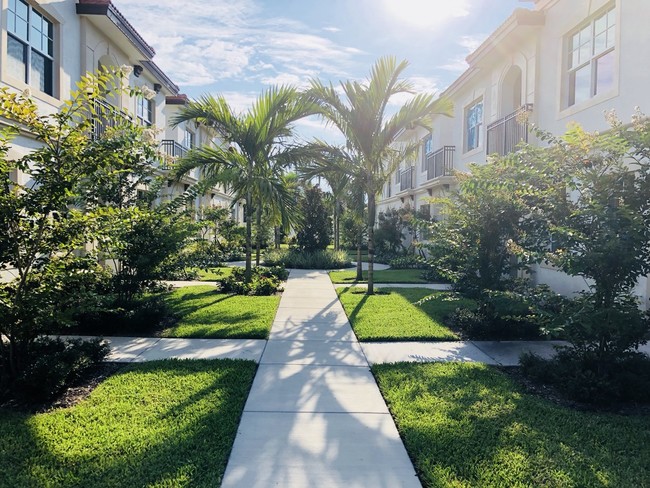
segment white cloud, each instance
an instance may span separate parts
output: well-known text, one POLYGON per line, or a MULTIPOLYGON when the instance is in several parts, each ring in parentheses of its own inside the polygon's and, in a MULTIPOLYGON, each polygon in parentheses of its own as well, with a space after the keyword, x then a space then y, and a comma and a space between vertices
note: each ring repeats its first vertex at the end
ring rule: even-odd
POLYGON ((281 73, 276 75, 261 78, 261 82, 266 85, 292 85, 298 88, 304 88, 309 85, 308 80, 304 77, 299 76, 295 74, 289 73, 281 73))
POLYGON ((477 49, 485 39, 485 36, 462 36, 457 42, 458 45, 463 48, 464 52, 460 55, 453 58, 443 65, 437 66, 441 69, 457 73, 460 73, 464 71, 469 67, 465 59, 466 57, 477 49))
MULTIPOLYGON (((415 94, 424 93, 434 94, 439 92, 438 80, 435 78, 419 76, 413 76, 406 78, 412 83, 415 94)), ((414 94, 402 93, 392 97, 390 100, 389 105, 395 108, 399 108, 400 107, 413 98, 414 94)))
POLYGON ((469 0, 383 0, 383 6, 386 13, 389 17, 418 28, 429 29, 441 27, 453 19, 467 17, 470 13, 470 9, 469 0))
POLYGON ((245 112, 251 108, 254 102, 255 102, 259 95, 257 92, 243 92, 228 91, 219 93, 224 96, 228 103, 232 108, 234 112, 239 113, 245 112))
MULTIPOLYGON (((359 49, 338 44, 313 32, 301 22, 282 17, 264 17, 254 0, 196 0, 179 5, 176 0, 112 0, 134 25, 138 32, 158 51, 154 61, 180 86, 206 86, 223 80, 234 79, 245 81, 286 82, 302 85, 312 76, 321 75, 346 76, 355 57, 363 53, 359 49)), ((334 32, 335 27, 325 27, 325 31, 334 32)))
POLYGON ((481 45, 485 38, 485 36, 470 36, 466 35, 461 37, 457 42, 460 46, 464 48, 470 53, 477 49, 481 45))
POLYGON ((327 141, 333 144, 342 144, 345 142, 345 138, 338 129, 331 124, 327 123, 317 116, 307 117, 296 122, 296 131, 300 140, 307 141, 316 138, 327 141))
POLYGON ((323 31, 334 33, 340 32, 341 30, 340 28, 332 26, 327 26, 322 28, 323 31))

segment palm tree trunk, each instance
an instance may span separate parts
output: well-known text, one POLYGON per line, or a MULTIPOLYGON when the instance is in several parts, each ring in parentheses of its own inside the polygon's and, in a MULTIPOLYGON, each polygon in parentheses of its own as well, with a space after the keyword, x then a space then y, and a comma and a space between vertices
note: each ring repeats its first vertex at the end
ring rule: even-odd
POLYGON ((256 266, 260 265, 261 242, 262 238, 261 227, 262 215, 262 211, 261 202, 258 202, 258 207, 256 211, 257 236, 256 243, 256 266))
POLYGON ((246 196, 246 208, 245 212, 246 218, 246 253, 245 260, 246 258, 245 273, 245 282, 250 284, 252 276, 252 268, 251 264, 252 258, 252 219, 253 215, 252 210, 252 196, 249 189, 246 196))
POLYGON ((338 200, 335 199, 334 203, 333 222, 334 244, 334 249, 335 251, 339 251, 339 246, 338 223, 338 200))
POLYGON ((368 253, 369 257, 368 266, 368 282, 367 295, 374 295, 374 278, 373 274, 374 268, 374 230, 376 206, 375 196, 374 192, 368 192, 368 253))
POLYGON ((356 277, 356 281, 363 281, 362 266, 362 251, 363 237, 361 232, 358 237, 357 248, 357 256, 356 277))

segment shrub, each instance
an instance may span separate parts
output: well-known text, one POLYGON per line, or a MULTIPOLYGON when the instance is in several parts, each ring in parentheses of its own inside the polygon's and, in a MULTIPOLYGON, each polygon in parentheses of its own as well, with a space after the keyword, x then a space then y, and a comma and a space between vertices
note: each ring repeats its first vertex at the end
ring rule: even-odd
POLYGON ((539 381, 551 383, 571 398, 581 401, 604 404, 619 401, 650 401, 650 358, 636 351, 638 346, 645 343, 650 324, 648 314, 639 310, 636 299, 631 296, 620 296, 612 306, 606 308, 598 305, 595 294, 585 293, 568 303, 561 314, 562 326, 556 328, 562 332, 571 345, 560 348, 556 357, 549 361, 529 355, 522 358, 522 366, 525 373, 539 381))
POLYGON ((252 267, 252 278, 249 284, 245 282, 245 268, 241 267, 234 267, 231 274, 220 281, 221 286, 221 290, 227 293, 232 293, 240 295, 248 295, 265 296, 272 295, 281 289, 281 282, 288 278, 288 271, 280 266, 275 266, 270 268, 258 267, 252 267))
POLYGON ((420 256, 412 254, 408 254, 393 259, 389 261, 390 267, 394 269, 428 269, 429 267, 425 260, 420 256))
POLYGON ((72 327, 68 332, 92 335, 124 335, 129 336, 147 334, 160 328, 162 323, 170 317, 170 310, 163 295, 157 293, 134 298, 128 301, 118 300, 114 297, 108 297, 104 308, 80 314, 75 319, 78 325, 72 327))
POLYGON ((298 247, 304 251, 310 252, 321 251, 326 249, 330 242, 331 219, 323 202, 323 192, 317 187, 313 187, 305 190, 305 194, 301 201, 303 216, 302 223, 296 235, 298 247))
POLYGON ((30 345, 27 355, 28 359, 28 365, 17 378, 15 383, 14 396, 21 401, 38 402, 49 400, 62 391, 66 386, 75 382, 85 373, 105 359, 111 349, 99 339, 88 341, 83 341, 79 339, 65 341, 59 338, 51 338, 41 337, 30 345))
POLYGON ((603 368, 603 364, 588 358, 577 359, 571 348, 561 348, 556 356, 551 361, 529 353, 522 355, 520 362, 524 374, 540 382, 553 385, 568 398, 581 402, 599 404, 609 404, 619 402, 650 402, 650 359, 645 354, 631 351, 624 354, 603 368))
POLYGON ((290 250, 274 250, 266 253, 264 262, 266 266, 281 265, 287 268, 302 269, 338 269, 351 266, 350 260, 346 252, 329 250, 313 252, 306 252, 295 249, 290 250))
POLYGON ((488 290, 479 298, 477 310, 458 309, 449 316, 450 325, 460 330, 473 339, 528 339, 539 338, 542 333, 541 328, 545 321, 546 317, 539 309, 539 305, 528 297, 520 293, 488 290))
POLYGON ((183 248, 193 229, 190 220, 184 217, 167 213, 164 209, 152 211, 134 208, 118 211, 107 211, 104 217, 111 231, 111 237, 103 242, 102 249, 111 260, 115 261, 117 271, 112 279, 113 290, 123 301, 128 302, 147 291, 158 280, 164 275, 164 264, 183 248))

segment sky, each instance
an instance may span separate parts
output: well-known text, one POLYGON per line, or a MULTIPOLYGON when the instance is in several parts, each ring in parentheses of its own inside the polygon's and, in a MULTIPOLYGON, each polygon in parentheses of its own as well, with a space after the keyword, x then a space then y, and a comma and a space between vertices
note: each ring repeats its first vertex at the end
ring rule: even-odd
MULTIPOLYGON (((399 60, 406 59, 411 63, 405 74, 418 91, 440 93, 466 69, 465 58, 517 8, 532 8, 532 2, 517 0, 195 0, 188 2, 173 0, 112 0, 114 4, 144 38, 157 51, 154 60, 185 94, 193 98, 206 94, 223 94, 235 110, 246 110, 260 93, 273 84, 291 84, 304 88, 312 77, 336 84, 341 80, 366 78, 373 63, 382 56, 393 55, 399 60)), ((304 140, 315 136, 339 144, 342 139, 333 127, 327 127, 313 117, 300 122, 297 129, 304 140)), ((406 100, 397 98, 392 101, 395 108, 406 100)))

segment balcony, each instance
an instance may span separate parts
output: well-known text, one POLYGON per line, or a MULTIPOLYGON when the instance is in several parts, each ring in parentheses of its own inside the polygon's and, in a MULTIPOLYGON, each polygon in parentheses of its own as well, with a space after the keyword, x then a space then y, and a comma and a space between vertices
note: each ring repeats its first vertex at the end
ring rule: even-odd
POLYGON ((399 173, 399 183, 400 187, 399 191, 402 192, 414 188, 414 184, 415 168, 412 166, 404 170, 399 173))
POLYGON ((188 149, 179 143, 173 140, 162 140, 160 146, 160 150, 162 154, 160 168, 164 170, 168 170, 172 168, 173 163, 176 159, 184 157, 187 153, 188 149))
POLYGON ((533 104, 526 104, 507 116, 491 124, 487 128, 487 153, 490 154, 496 153, 501 156, 504 156, 515 151, 517 145, 521 142, 528 142, 529 125, 527 120, 526 113, 532 111, 533 104))
POLYGON ((97 140, 102 137, 108 128, 118 127, 127 121, 131 121, 132 119, 129 114, 121 110, 102 99, 97 99, 93 101, 93 119, 91 136, 92 140, 97 140))
POLYGON ((425 165, 427 176, 427 180, 429 180, 443 176, 451 176, 453 171, 454 163, 455 146, 445 146, 432 153, 426 155, 425 165))

